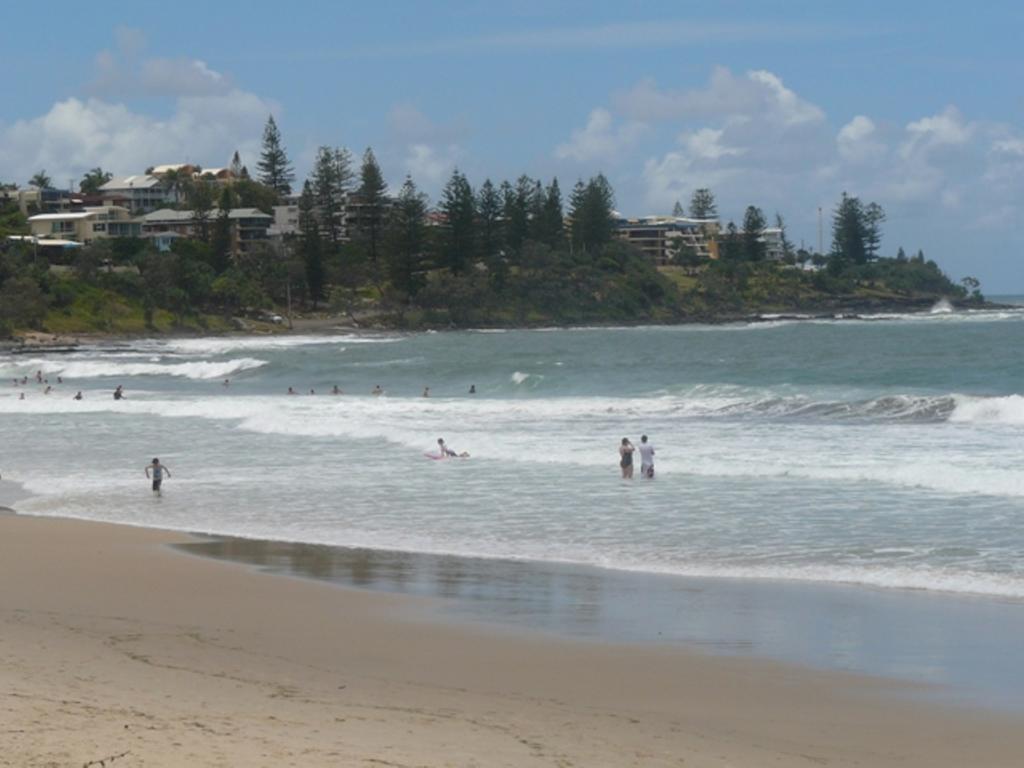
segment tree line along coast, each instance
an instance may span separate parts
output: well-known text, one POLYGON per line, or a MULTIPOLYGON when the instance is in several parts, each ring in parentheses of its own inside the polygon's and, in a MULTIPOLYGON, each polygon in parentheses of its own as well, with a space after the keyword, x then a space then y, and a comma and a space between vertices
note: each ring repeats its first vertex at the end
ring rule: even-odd
MULTIPOLYGON (((836 313, 928 308, 940 299, 983 306, 979 282, 970 276, 954 282, 921 253, 882 255, 884 210, 843 192, 831 216, 831 247, 825 252, 793 247, 778 213, 771 228, 762 209, 748 205, 740 224, 719 221, 715 196, 707 187, 695 190, 687 208, 677 201, 671 216, 631 220, 616 213, 614 191, 603 173, 577 181, 565 197, 556 178, 547 183, 525 175, 495 184, 488 178, 476 188, 455 168, 433 207, 410 176, 392 194, 371 148, 356 162, 347 148, 320 146, 310 176, 296 189, 296 176, 273 117, 267 120, 255 175, 235 155, 230 166, 212 173, 193 166, 165 166, 157 178, 178 221, 186 226, 162 249, 153 238, 105 236, 50 251, 29 221, 40 209, 18 207, 12 184, 0 185, 0 337, 33 330, 54 333, 213 332, 272 326, 286 316, 322 313, 358 324, 409 328, 601 323, 663 323, 734 320, 763 313, 836 313), (272 236, 240 241, 231 212, 245 210, 271 214, 284 207, 295 211, 295 227, 272 236)), ((95 167, 81 178, 79 196, 97 195, 112 176, 95 167)), ((48 190, 52 181, 41 171, 30 182, 35 189, 48 190)), ((81 205, 72 194, 62 205, 81 205)))

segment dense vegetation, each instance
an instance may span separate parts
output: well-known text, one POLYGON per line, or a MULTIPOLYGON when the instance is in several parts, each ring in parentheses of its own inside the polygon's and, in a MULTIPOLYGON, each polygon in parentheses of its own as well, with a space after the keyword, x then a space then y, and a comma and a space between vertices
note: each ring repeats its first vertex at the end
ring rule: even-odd
MULTIPOLYGON (((25 218, 12 207, 0 210, 0 335, 16 330, 139 332, 177 328, 228 328, 231 316, 258 316, 262 310, 331 311, 407 327, 603 322, 655 322, 723 318, 766 311, 827 311, 929 301, 941 298, 981 301, 977 281, 969 277, 956 286, 925 256, 879 258, 883 210, 844 194, 833 215, 833 247, 828 255, 793 250, 777 215, 784 252, 782 262, 766 260, 765 217, 759 207, 747 207, 741 229, 730 223, 715 236, 721 257, 713 261, 681 248, 670 266, 656 267, 648 257, 614 237, 613 191, 602 174, 575 184, 565 207, 557 179, 546 184, 522 175, 514 182, 485 182, 476 190, 459 170, 453 172, 433 212, 410 177, 391 198, 372 150, 365 151, 357 171, 347 149, 321 147, 299 197, 299 233, 281 243, 256 242, 242 253, 232 250, 226 211, 236 207, 270 208, 291 191, 294 174, 273 120, 267 123, 257 179, 252 179, 235 154, 232 184, 219 186, 203 175, 164 179, 179 188, 195 227, 195 239, 178 239, 170 253, 157 253, 145 241, 127 238, 104 240, 74 251, 65 264, 44 263, 30 243, 7 242, 7 235, 27 232, 25 218)), ((690 202, 691 217, 712 220, 718 215, 712 191, 699 188, 690 202)), ((110 175, 95 167, 82 180, 82 191, 97 189, 110 175)), ((43 171, 32 181, 49 183, 43 171)))

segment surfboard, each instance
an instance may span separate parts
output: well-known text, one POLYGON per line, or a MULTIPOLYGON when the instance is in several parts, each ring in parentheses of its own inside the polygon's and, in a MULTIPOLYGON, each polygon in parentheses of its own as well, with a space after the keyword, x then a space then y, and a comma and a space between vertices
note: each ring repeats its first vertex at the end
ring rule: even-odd
POLYGON ((430 460, 441 460, 446 458, 451 459, 469 459, 469 454, 465 452, 454 456, 445 456, 437 452, 427 452, 423 455, 430 460))

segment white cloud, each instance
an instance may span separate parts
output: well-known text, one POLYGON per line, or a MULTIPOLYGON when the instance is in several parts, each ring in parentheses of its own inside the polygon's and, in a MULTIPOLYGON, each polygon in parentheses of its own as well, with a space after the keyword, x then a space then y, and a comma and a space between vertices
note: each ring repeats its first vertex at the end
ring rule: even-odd
POLYGON ((233 87, 229 77, 209 67, 206 62, 188 57, 168 58, 142 58, 146 43, 144 34, 140 30, 119 26, 115 31, 116 44, 114 50, 103 50, 96 55, 94 63, 94 78, 89 90, 93 95, 120 101, 129 98, 202 96, 229 93, 233 87))
POLYGON ((993 152, 1011 156, 1024 157, 1024 138, 1008 138, 994 141, 992 146, 993 152))
POLYGON ((406 171, 419 184, 428 188, 438 188, 446 182, 456 165, 461 152, 457 146, 453 145, 440 149, 424 143, 416 143, 408 146, 405 161, 406 171))
POLYGON ((920 153, 926 153, 936 148, 961 146, 967 143, 972 137, 975 127, 965 122, 958 109, 949 105, 942 113, 922 118, 906 125, 907 138, 899 150, 902 157, 907 158, 920 153))
POLYGON ((616 110, 628 118, 643 122, 658 122, 668 120, 730 118, 757 118, 785 126, 821 122, 825 116, 820 108, 800 98, 791 90, 786 87, 778 76, 764 70, 753 70, 737 76, 726 67, 718 67, 713 70, 707 87, 680 91, 661 91, 651 79, 642 81, 628 91, 613 94, 612 102, 616 110))
POLYGON ((704 128, 691 133, 685 133, 680 136, 680 140, 684 145, 690 155, 696 158, 714 161, 725 157, 742 155, 747 150, 723 145, 722 140, 724 130, 720 129, 704 128))
POLYGON ((878 132, 875 122, 863 115, 857 115, 848 123, 841 128, 837 135, 836 142, 839 155, 843 160, 853 163, 860 163, 874 160, 882 156, 886 150, 885 144, 878 140, 878 132))
POLYGON ((557 146, 554 152, 555 157, 559 159, 570 159, 579 162, 602 161, 613 162, 618 159, 622 151, 632 145, 643 131, 643 126, 635 121, 616 127, 610 111, 599 107, 590 113, 586 126, 573 132, 569 141, 557 146))
POLYGON ((245 162, 254 165, 263 125, 275 106, 258 96, 236 89, 221 95, 188 97, 177 100, 175 110, 167 118, 157 118, 136 112, 126 106, 94 98, 85 100, 71 98, 55 103, 45 114, 0 128, 0 165, 17 179, 26 179, 37 170, 46 169, 51 177, 62 183, 69 178, 77 179, 88 169, 97 165, 117 174, 139 173, 149 166, 167 162, 191 161, 204 165, 226 165, 235 149, 239 150, 245 162))

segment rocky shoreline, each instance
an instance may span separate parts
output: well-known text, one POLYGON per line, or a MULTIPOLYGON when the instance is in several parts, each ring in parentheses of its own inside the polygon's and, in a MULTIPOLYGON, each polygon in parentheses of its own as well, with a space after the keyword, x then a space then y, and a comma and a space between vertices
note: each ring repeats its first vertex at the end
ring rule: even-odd
MULTIPOLYGON (((275 335, 328 333, 345 330, 388 331, 461 330, 459 326, 436 327, 432 325, 414 326, 391 322, 393 316, 388 313, 367 313, 357 320, 348 314, 305 316, 293 318, 290 327, 237 318, 236 329, 230 332, 183 330, 179 332, 134 334, 112 333, 53 334, 37 331, 19 332, 12 338, 0 340, 0 353, 21 354, 37 352, 55 353, 72 352, 83 344, 149 338, 190 337, 209 335, 275 335)), ((900 302, 867 300, 843 301, 806 307, 773 308, 755 312, 694 313, 677 318, 667 324, 644 320, 636 325, 664 324, 669 325, 759 323, 780 321, 869 320, 874 316, 898 314, 925 314, 934 310, 937 303, 934 298, 908 298, 900 302)), ((1018 306, 989 302, 948 302, 949 311, 968 310, 1003 310, 1024 309, 1018 306)), ((523 329, 560 326, 559 322, 515 325, 482 325, 473 327, 523 329)), ((585 325, 589 327, 603 325, 602 321, 588 321, 564 326, 585 325)), ((625 324, 621 321, 609 321, 606 325, 619 327, 625 324)))

